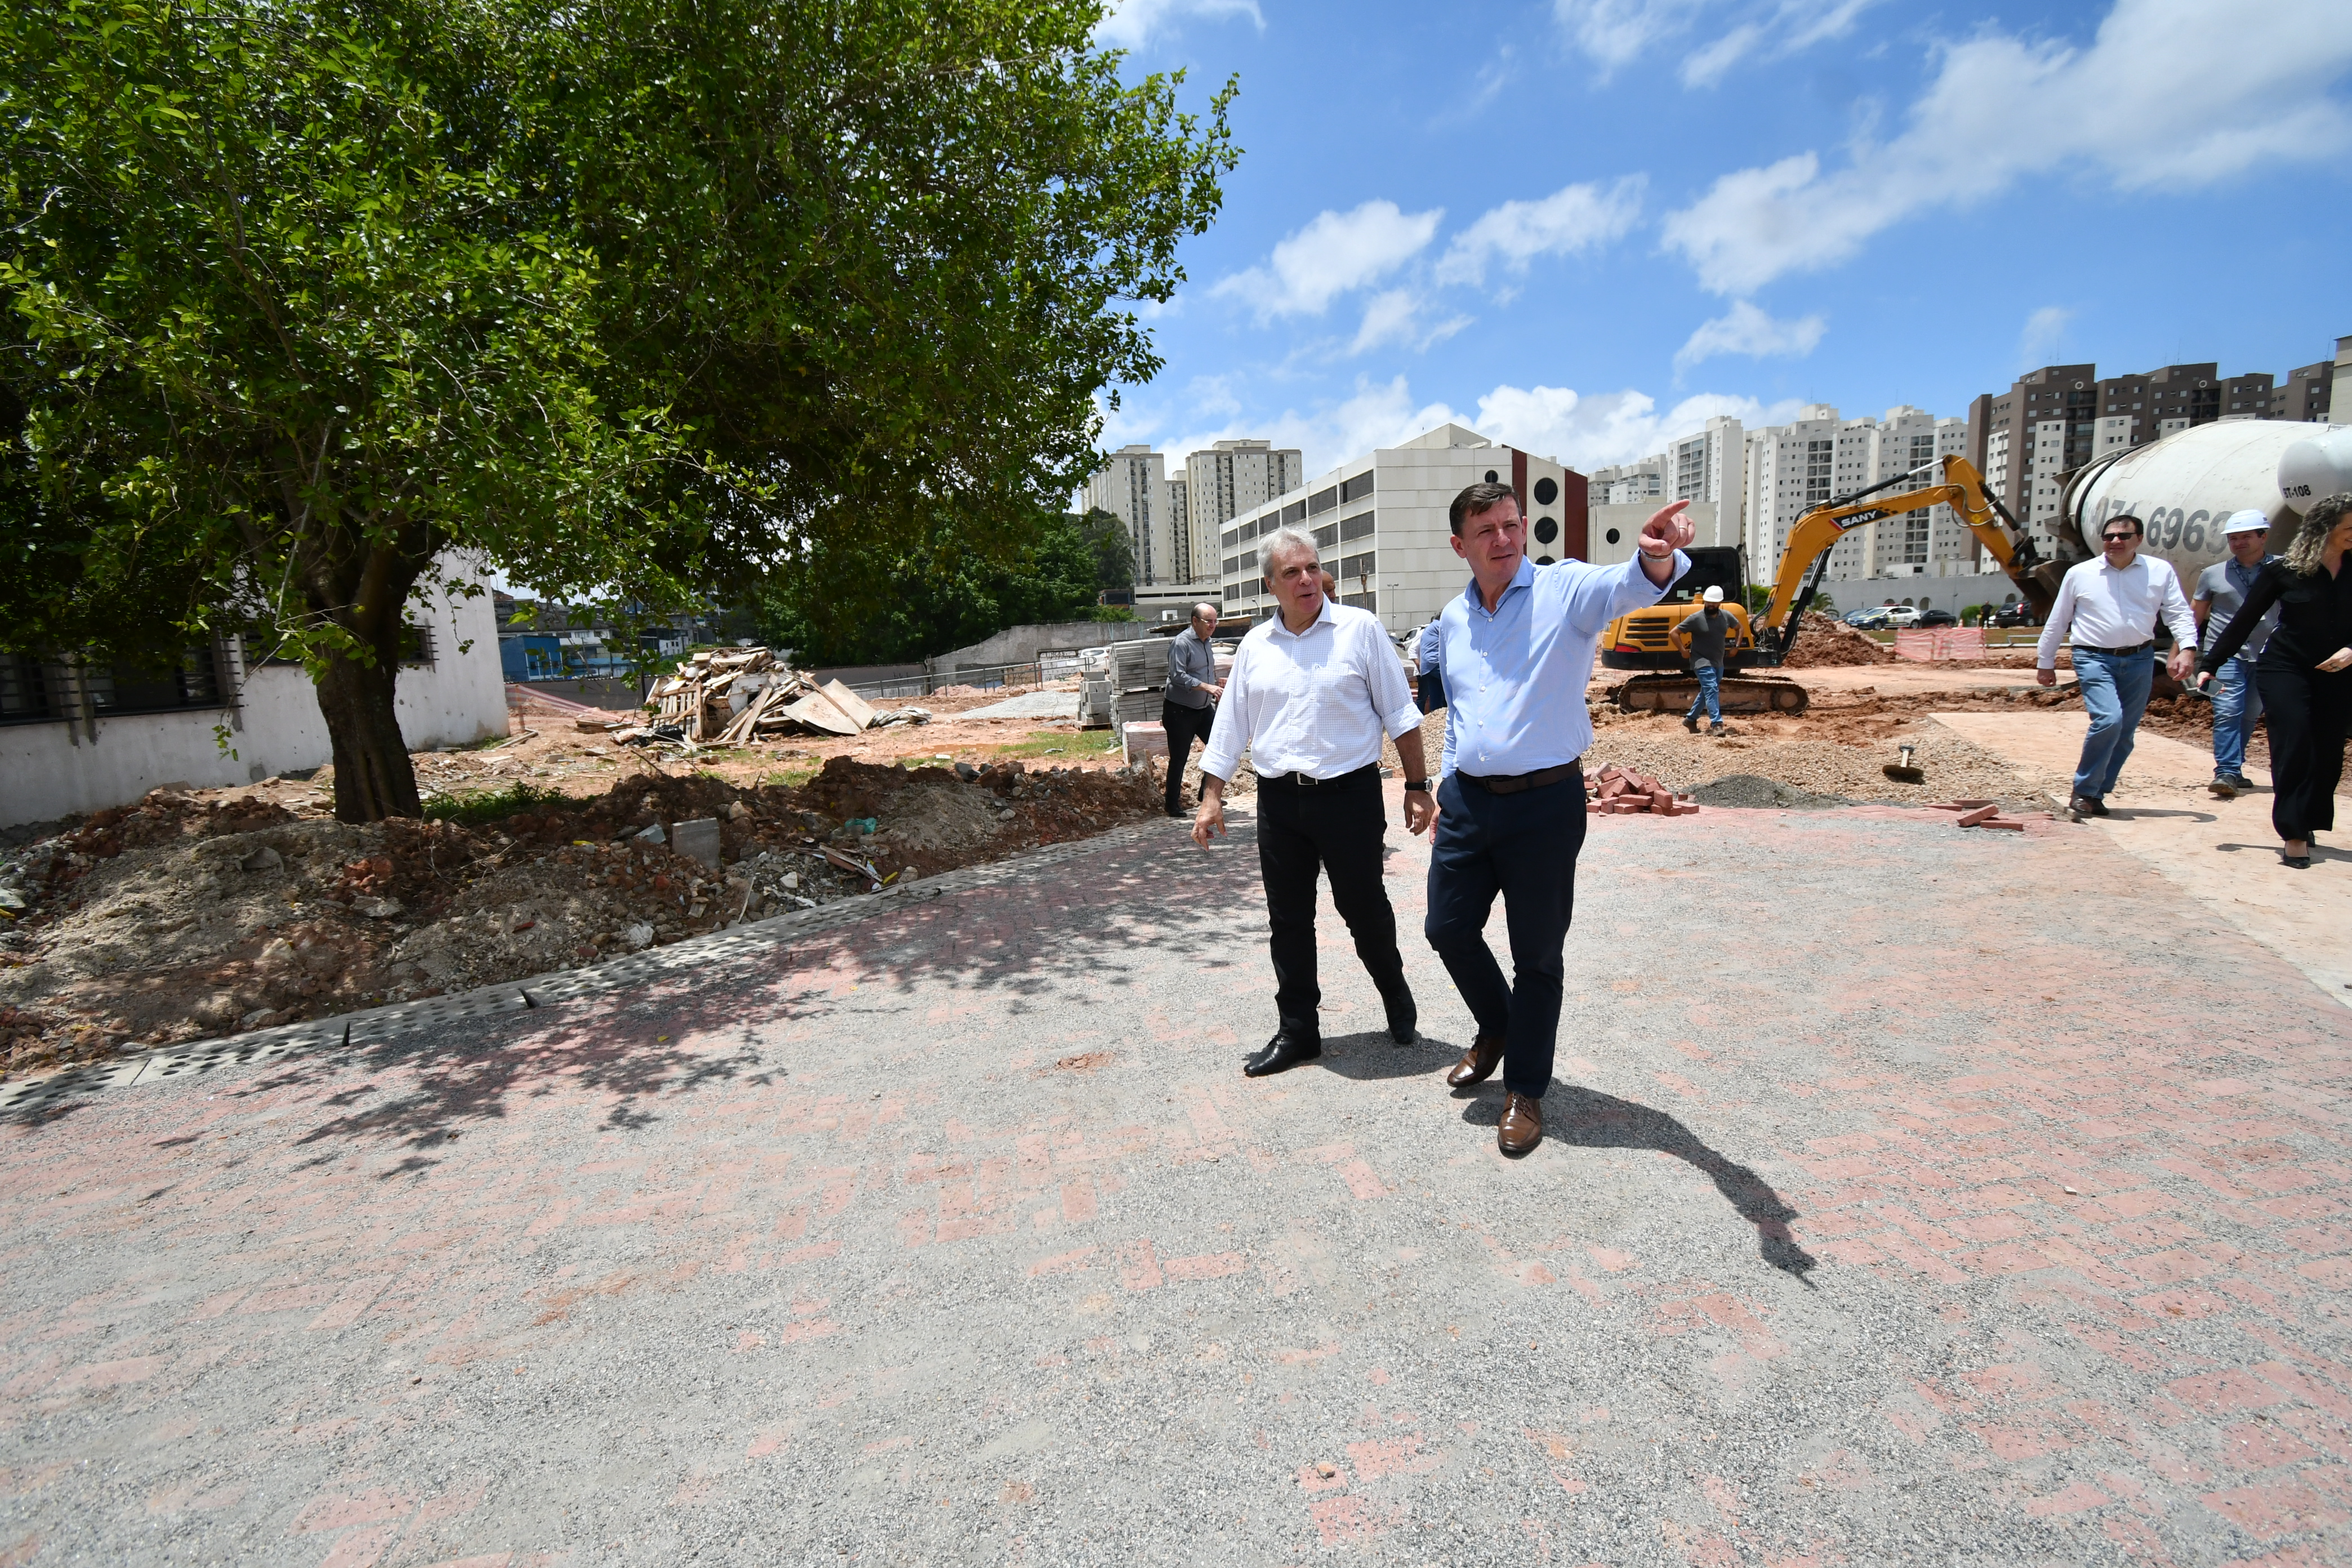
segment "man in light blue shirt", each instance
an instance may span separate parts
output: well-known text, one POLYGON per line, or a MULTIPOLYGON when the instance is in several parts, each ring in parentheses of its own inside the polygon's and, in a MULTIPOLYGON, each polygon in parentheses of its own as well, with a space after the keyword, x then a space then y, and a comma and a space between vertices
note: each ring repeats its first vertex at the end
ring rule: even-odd
POLYGON ((1585 830, 1585 789, 1577 762, 1594 739, 1585 699, 1601 633, 1619 615, 1657 603, 1691 565, 1682 551, 1695 533, 1679 500, 1663 507, 1645 523, 1633 561, 1603 568, 1573 560, 1538 568, 1525 559, 1526 526, 1511 487, 1491 483, 1468 486, 1450 507, 1453 549, 1471 566, 1472 584, 1443 610, 1435 629, 1449 705, 1424 931, 1476 1020, 1477 1037, 1447 1079, 1456 1089, 1476 1085, 1502 1066, 1507 1094, 1497 1142, 1505 1154, 1525 1154, 1541 1141, 1540 1102, 1551 1076, 1576 861, 1585 830), (1482 932, 1497 893, 1504 898, 1515 976, 1508 985, 1482 932))

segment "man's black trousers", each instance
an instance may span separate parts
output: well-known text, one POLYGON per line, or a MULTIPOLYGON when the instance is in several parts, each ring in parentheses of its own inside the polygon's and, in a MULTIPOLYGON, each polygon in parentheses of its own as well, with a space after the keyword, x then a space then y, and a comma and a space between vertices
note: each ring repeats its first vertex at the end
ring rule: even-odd
POLYGON ((1586 830, 1585 791, 1580 772, 1524 792, 1496 795, 1450 774, 1440 785, 1440 810, 1429 874, 1425 932, 1475 1018, 1479 1034, 1505 1040, 1503 1079, 1507 1090, 1540 1100, 1550 1081, 1563 987, 1564 941, 1571 921, 1576 862, 1586 830), (1504 899, 1514 976, 1508 985, 1482 933, 1497 893, 1504 899))
POLYGON ((1384 1000, 1406 994, 1393 913, 1383 885, 1384 805, 1376 767, 1343 782, 1303 787, 1262 780, 1257 795, 1258 847, 1271 926, 1270 951, 1277 984, 1277 1009, 1282 1030, 1301 1042, 1320 1040, 1315 915, 1318 868, 1329 876, 1336 908, 1354 938, 1357 952, 1384 1000))
POLYGON ((1196 740, 1202 743, 1204 752, 1215 716, 1214 705, 1192 708, 1163 700, 1162 724, 1170 752, 1165 794, 1166 809, 1171 816, 1182 810, 1182 783, 1190 752, 1196 740))

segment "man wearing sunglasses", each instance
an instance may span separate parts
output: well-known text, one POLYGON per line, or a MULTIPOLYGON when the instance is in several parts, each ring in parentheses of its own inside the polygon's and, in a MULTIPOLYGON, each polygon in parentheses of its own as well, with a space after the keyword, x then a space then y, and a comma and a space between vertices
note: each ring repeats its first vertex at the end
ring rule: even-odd
POLYGON ((2127 512, 2106 517, 2101 528, 2102 556, 2078 563, 2065 574, 2037 647, 2037 682, 2055 686, 2055 656, 2060 644, 2072 636, 2072 661, 2091 721, 2073 783, 2068 816, 2075 821, 2109 815, 2105 802, 2133 748, 2136 731, 2148 700, 2154 672, 2153 636, 2159 618, 2175 640, 2168 666, 2175 679, 2184 679, 2195 661, 2198 638, 2193 614, 2170 563, 2139 553, 2144 532, 2141 520, 2127 512))

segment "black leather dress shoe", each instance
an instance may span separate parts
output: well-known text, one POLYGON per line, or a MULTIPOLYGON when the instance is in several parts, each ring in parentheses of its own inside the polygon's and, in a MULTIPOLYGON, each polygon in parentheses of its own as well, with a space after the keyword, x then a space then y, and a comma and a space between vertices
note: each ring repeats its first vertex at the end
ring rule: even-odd
POLYGON ((1417 1040, 1417 1007, 1409 991, 1401 989, 1394 995, 1383 997, 1387 1021, 1393 1042, 1401 1046, 1411 1045, 1417 1040))
POLYGON ((1322 1052, 1319 1040, 1299 1040, 1285 1032, 1278 1032, 1262 1051, 1246 1061, 1243 1069, 1245 1075, 1253 1078, 1271 1075, 1304 1062, 1318 1058, 1322 1052))

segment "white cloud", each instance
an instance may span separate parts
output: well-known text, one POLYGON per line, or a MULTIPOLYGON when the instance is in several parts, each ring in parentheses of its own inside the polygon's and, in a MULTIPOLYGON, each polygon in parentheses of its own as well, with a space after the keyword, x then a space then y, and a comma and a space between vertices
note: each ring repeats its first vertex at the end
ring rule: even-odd
POLYGON ((1424 320, 1428 301, 1413 289, 1401 288, 1376 294, 1367 303, 1359 332, 1346 352, 1352 356, 1389 343, 1400 343, 1423 351, 1470 324, 1472 318, 1460 314, 1433 324, 1424 320))
POLYGON ((1678 74, 1686 87, 1707 87, 1718 82, 1736 64, 1752 56, 1767 60, 1781 58, 1850 30, 1855 18, 1877 0, 1554 0, 1555 16, 1570 40, 1601 68, 1603 78, 1643 55, 1670 43, 1683 52, 1678 74), (1699 42, 1687 41, 1684 35, 1705 31, 1715 36, 1699 42))
POLYGON ((1439 282, 1482 284, 1488 261, 1498 257, 1512 271, 1523 273, 1538 256, 1576 254, 1622 237, 1639 218, 1645 179, 1641 174, 1622 177, 1605 189, 1597 183, 1572 184, 1538 201, 1509 201, 1489 210, 1454 237, 1434 270, 1439 282))
POLYGON ((2017 360, 2021 368, 2030 369, 2053 361, 2074 311, 2056 306, 2046 306, 2033 311, 2028 318, 2021 333, 2017 360))
POLYGON ((1443 401, 1417 402, 1403 374, 1384 382, 1360 376, 1351 395, 1337 404, 1306 412, 1289 409, 1272 418, 1242 418, 1223 408, 1216 425, 1159 445, 1173 465, 1220 438, 1252 437, 1301 449, 1306 472, 1312 478, 1376 447, 1392 447, 1446 423, 1461 424, 1495 440, 1559 459, 1582 471, 1655 454, 1669 440, 1699 429, 1709 416, 1729 415, 1749 425, 1785 423, 1796 416, 1796 400, 1765 405, 1753 398, 1717 393, 1694 395, 1660 412, 1654 398, 1638 389, 1584 395, 1565 387, 1498 385, 1478 399, 1475 414, 1457 411, 1443 401))
POLYGON ((1256 0, 1116 0, 1095 31, 1096 42, 1111 47, 1139 48, 1155 34, 1170 30, 1175 23, 1186 16, 1214 21, 1245 16, 1262 32, 1265 25, 1256 0))
POLYGON ((1738 300, 1726 315, 1702 322, 1675 356, 1676 372, 1719 354, 1739 354, 1753 357, 1801 357, 1812 352, 1825 331, 1825 319, 1818 314, 1790 321, 1777 320, 1747 300, 1738 300))
POLYGON ((1661 414, 1651 395, 1633 389, 1591 394, 1540 385, 1524 389, 1504 384, 1479 399, 1477 417, 1465 422, 1500 442, 1554 458, 1583 472, 1661 452, 1666 442, 1699 429, 1710 416, 1731 416, 1750 426, 1785 422, 1795 416, 1795 402, 1766 405, 1752 398, 1719 394, 1703 394, 1685 398, 1661 414))
POLYGON ((2085 167, 2121 190, 2204 187, 2265 163, 2334 159, 2352 146, 2352 113, 2327 93, 2352 65, 2352 7, 2338 0, 2270 0, 2258 6, 2215 5, 2209 0, 2117 0, 2086 48, 1988 32, 1942 49, 1937 73, 1893 141, 1859 143, 1845 167, 1825 175, 1812 152, 1723 175, 1703 197, 1665 219, 1664 242, 1688 259, 1710 291, 1742 296, 1785 274, 1842 263, 1881 230, 1923 212, 1958 212, 2000 194, 2021 178, 2085 167))
POLYGON ((1414 404, 1404 374, 1383 383, 1360 375, 1351 395, 1339 403, 1306 412, 1289 409, 1272 418, 1226 418, 1215 426, 1182 437, 1160 447, 1177 465, 1191 452, 1208 448, 1217 438, 1269 438, 1275 447, 1299 448, 1307 475, 1318 476, 1338 464, 1375 447, 1391 447, 1447 422, 1470 423, 1443 403, 1414 404))
POLYGON ((1338 295, 1381 280, 1428 246, 1443 216, 1443 208, 1408 215, 1389 200, 1370 200, 1345 214, 1328 210, 1274 247, 1267 264, 1223 278, 1210 291, 1216 296, 1232 295, 1251 304, 1261 324, 1277 316, 1321 314, 1338 295))

